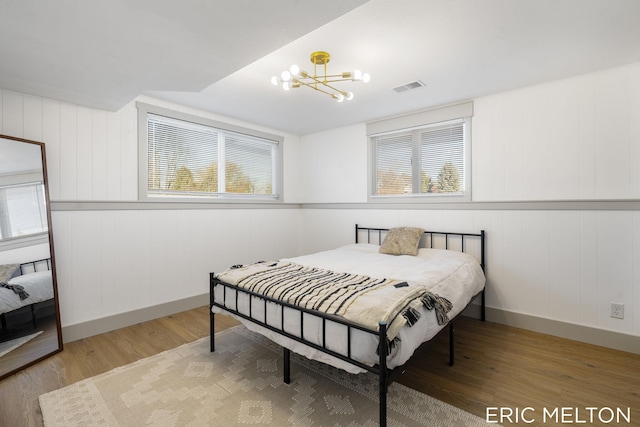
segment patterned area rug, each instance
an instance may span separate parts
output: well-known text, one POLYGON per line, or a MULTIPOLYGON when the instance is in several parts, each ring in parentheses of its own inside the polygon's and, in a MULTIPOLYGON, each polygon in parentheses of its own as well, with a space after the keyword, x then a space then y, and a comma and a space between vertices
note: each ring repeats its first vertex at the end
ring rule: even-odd
MULTIPOLYGON (((354 375, 292 354, 291 385, 284 384, 282 378, 282 351, 280 347, 241 326, 237 326, 216 335, 216 351, 210 354, 208 337, 113 370, 43 395, 39 399, 45 426, 220 426, 243 425, 278 426, 378 426, 377 376, 370 374, 354 375)), ((485 420, 394 382, 390 387, 388 398, 388 426, 486 426, 485 420)))

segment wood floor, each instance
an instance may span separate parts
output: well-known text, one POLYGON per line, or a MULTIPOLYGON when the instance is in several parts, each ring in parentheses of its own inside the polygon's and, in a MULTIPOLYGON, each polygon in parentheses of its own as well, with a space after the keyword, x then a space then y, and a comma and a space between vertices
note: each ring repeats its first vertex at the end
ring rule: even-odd
MULTIPOLYGON (((583 425, 640 425, 640 355, 617 351, 462 317, 456 324, 456 364, 448 367, 448 337, 446 333, 437 337, 414 358, 399 382, 482 417, 487 417, 487 408, 502 408, 504 425, 562 425, 559 411, 557 423, 553 416, 553 409, 573 408, 565 411, 565 422, 571 420, 573 424, 588 420, 591 413, 595 419, 583 425), (619 424, 599 422, 598 412, 589 407, 596 407, 607 420, 610 414, 605 408, 630 410, 631 424, 622 419, 619 424), (516 416, 524 415, 525 420, 535 419, 535 423, 516 422, 516 416), (542 421, 545 408, 551 416, 542 421), (511 424, 506 417, 511 410, 511 424)), ((208 335, 209 319, 206 306, 67 344, 63 352, 0 382, 0 426, 42 426, 42 421, 37 399, 39 395, 75 382, 208 335)), ((221 330, 236 324, 230 317, 217 315, 216 328, 221 330)), ((490 421, 497 421, 501 410, 489 409, 490 421)))

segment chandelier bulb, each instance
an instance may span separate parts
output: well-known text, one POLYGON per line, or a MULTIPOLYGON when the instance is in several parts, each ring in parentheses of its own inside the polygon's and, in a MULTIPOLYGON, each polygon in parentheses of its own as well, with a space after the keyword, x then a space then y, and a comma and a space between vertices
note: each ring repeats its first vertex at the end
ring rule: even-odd
POLYGON ((311 62, 314 64, 313 75, 303 70, 296 64, 291 65, 288 70, 281 71, 281 74, 272 76, 270 82, 276 86, 281 85, 283 90, 288 91, 293 88, 297 88, 305 86, 311 89, 325 93, 329 95, 338 102, 342 102, 346 99, 351 101, 354 97, 353 92, 341 90, 332 86, 334 82, 357 81, 369 82, 371 77, 368 73, 364 73, 359 69, 343 72, 339 74, 327 74, 327 64, 330 60, 330 56, 327 52, 319 51, 311 54, 311 62), (323 66, 324 73, 317 75, 318 71, 316 69, 317 64, 323 66))

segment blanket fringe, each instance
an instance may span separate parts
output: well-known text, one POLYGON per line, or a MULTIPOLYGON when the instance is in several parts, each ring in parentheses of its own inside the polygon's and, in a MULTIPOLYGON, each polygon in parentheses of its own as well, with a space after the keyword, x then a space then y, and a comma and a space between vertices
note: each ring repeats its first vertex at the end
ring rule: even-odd
POLYGON ((405 318, 406 319, 409 326, 413 326, 420 318, 421 317, 421 313, 413 307, 409 307, 407 310, 402 313, 402 314, 405 318))
POLYGON ((439 325, 446 325, 449 321, 447 314, 453 307, 452 303, 447 299, 438 295, 428 292, 422 296, 421 300, 424 306, 429 310, 435 310, 436 315, 437 319, 439 325))
POLYGON ((10 290, 11 290, 18 295, 21 300, 27 299, 29 296, 28 292, 27 292, 23 286, 19 285, 10 285, 6 282, 2 282, 1 284, 0 282, 0 287, 6 288, 10 290))
MULTIPOLYGON (((386 351, 387 355, 392 355, 392 354, 394 350, 397 346, 400 341, 401 343, 401 338, 398 336, 394 337, 396 338, 390 339, 392 340, 387 339, 386 344, 386 351)), ((379 348, 376 347, 376 354, 379 355, 379 348)))

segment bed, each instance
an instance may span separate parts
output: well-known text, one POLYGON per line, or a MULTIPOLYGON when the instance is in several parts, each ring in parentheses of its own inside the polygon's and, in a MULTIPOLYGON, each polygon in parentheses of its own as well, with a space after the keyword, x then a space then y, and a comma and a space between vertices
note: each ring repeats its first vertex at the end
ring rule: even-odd
POLYGON ((269 338, 283 347, 284 381, 290 382, 290 351, 354 373, 369 371, 379 375, 380 425, 386 425, 386 389, 418 348, 448 326, 449 332, 449 365, 454 364, 454 319, 478 297, 480 301, 481 319, 484 320, 485 305, 484 248, 485 233, 460 233, 427 231, 414 227, 401 227, 393 229, 364 227, 355 225, 355 243, 331 250, 293 258, 233 266, 222 273, 210 273, 210 291, 211 351, 215 351, 215 313, 229 313, 248 328, 269 338))
POLYGON ((51 258, 37 260, 19 264, 5 264, 0 267, 0 271, 3 277, 0 277, 0 318, 2 329, 6 329, 7 325, 5 314, 19 310, 25 307, 30 307, 32 320, 35 328, 37 321, 37 309, 41 303, 45 303, 52 300, 54 296, 51 267, 51 258))

